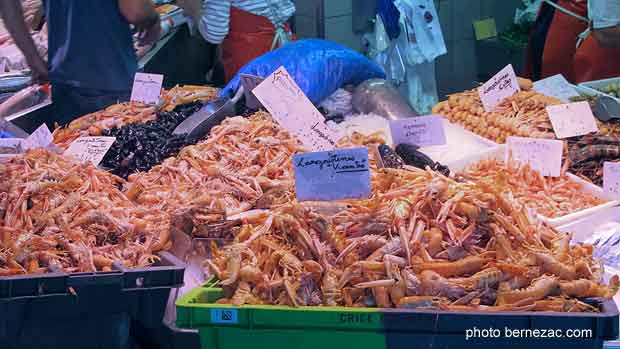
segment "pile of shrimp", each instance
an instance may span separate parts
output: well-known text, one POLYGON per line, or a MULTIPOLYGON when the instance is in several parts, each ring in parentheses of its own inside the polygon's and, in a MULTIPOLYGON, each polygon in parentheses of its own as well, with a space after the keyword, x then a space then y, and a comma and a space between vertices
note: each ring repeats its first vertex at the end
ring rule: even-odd
POLYGON ((119 262, 128 267, 148 266, 157 261, 156 252, 170 247, 169 234, 169 216, 164 213, 135 205, 119 190, 123 185, 123 179, 97 169, 90 164, 79 164, 70 159, 54 154, 42 149, 35 149, 4 163, 0 163, 0 231, 2 239, 0 243, 0 276, 58 271, 69 272, 111 271, 114 262, 119 262))
POLYGON ((555 138, 554 132, 546 110, 547 106, 561 104, 560 100, 540 94, 534 91, 522 91, 511 97, 507 98, 491 112, 485 112, 477 90, 471 90, 449 96, 448 100, 439 103, 433 109, 433 114, 440 114, 452 122, 456 123, 477 134, 501 144, 510 136, 515 136, 541 138, 555 138))
POLYGON ((459 174, 460 179, 484 183, 494 186, 503 192, 508 193, 521 204, 548 218, 555 218, 579 211, 602 204, 602 200, 584 191, 582 185, 569 177, 564 169, 559 177, 543 177, 539 172, 534 170, 528 165, 521 165, 511 160, 506 163, 496 159, 486 159, 470 166, 459 174))
MULTIPOLYGON (((124 102, 112 105, 100 111, 85 115, 73 121, 65 127, 61 128, 56 128, 53 133, 53 143, 65 150, 76 138, 87 136, 101 136, 104 130, 108 130, 121 127, 133 123, 142 123, 156 119, 157 106, 150 106, 137 102, 124 102)), ((211 101, 217 98, 219 90, 215 88, 206 86, 177 86, 168 91, 164 91, 161 98, 161 104, 160 109, 164 111, 173 111, 178 105, 188 104, 197 101, 202 101, 206 102, 211 101)))
POLYGON ((219 94, 219 89, 214 87, 189 85, 179 86, 178 85, 167 91, 162 95, 162 103, 161 110, 168 112, 174 110, 177 106, 187 104, 198 101, 208 102, 217 99, 219 94))
POLYGON ((592 258, 592 246, 570 245, 571 235, 562 234, 528 216, 526 209, 485 183, 458 182, 431 171, 418 170, 372 169, 373 196, 366 200, 323 203, 294 202, 272 205, 269 209, 251 210, 238 217, 242 222, 233 227, 234 243, 221 248, 211 243, 212 258, 205 261, 205 270, 218 278, 225 295, 217 303, 238 305, 249 304, 270 304, 294 306, 335 306, 490 311, 551 311, 596 312, 598 308, 590 304, 589 298, 609 299, 617 293, 620 283, 615 275, 607 286, 602 283, 603 267, 592 258))
POLYGON ((277 125, 267 113, 259 112, 246 119, 240 116, 226 119, 222 124, 213 128, 205 141, 183 148, 177 156, 166 159, 162 164, 154 167, 149 172, 132 174, 128 179, 128 196, 139 204, 171 212, 177 209, 187 209, 196 205, 212 209, 217 208, 229 215, 235 215, 256 207, 260 207, 274 200, 285 201, 293 197, 293 168, 291 159, 293 154, 304 151, 302 145, 292 136, 277 125))

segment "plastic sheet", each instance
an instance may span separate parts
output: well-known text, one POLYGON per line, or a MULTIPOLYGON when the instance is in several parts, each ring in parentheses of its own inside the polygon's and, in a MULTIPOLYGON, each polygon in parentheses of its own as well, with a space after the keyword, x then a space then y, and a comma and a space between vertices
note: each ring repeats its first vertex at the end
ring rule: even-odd
POLYGON ((259 76, 264 78, 270 75, 281 66, 285 67, 294 80, 313 103, 318 104, 341 87, 348 84, 357 84, 372 78, 384 78, 385 74, 381 67, 364 56, 352 50, 333 42, 317 39, 307 39, 291 43, 257 58, 245 65, 221 92, 221 96, 230 96, 239 88, 239 74, 246 74, 259 76))

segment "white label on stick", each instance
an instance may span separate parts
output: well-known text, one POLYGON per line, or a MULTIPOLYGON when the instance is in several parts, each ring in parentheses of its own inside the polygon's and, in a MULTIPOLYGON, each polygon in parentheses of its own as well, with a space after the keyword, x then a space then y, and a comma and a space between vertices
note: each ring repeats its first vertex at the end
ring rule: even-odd
POLYGON ((334 149, 337 141, 337 136, 328 128, 322 115, 314 106, 288 73, 284 67, 280 67, 273 74, 268 77, 252 91, 265 108, 269 111, 273 118, 284 128, 299 139, 308 148, 314 151, 324 151, 334 149))
POLYGON ((64 153, 66 155, 72 156, 84 162, 90 162, 96 167, 102 160, 112 145, 115 141, 116 137, 80 137, 73 142, 64 153))
POLYGON ((613 199, 620 199, 620 162, 604 162, 603 175, 603 185, 605 193, 609 194, 613 199))
POLYGON ((549 106, 546 109, 555 132, 557 138, 562 139, 576 136, 580 136, 595 132, 598 132, 598 127, 594 116, 588 102, 581 102, 573 103, 549 106))
POLYGON ((142 103, 151 105, 156 104, 159 102, 163 81, 163 75, 159 74, 136 73, 134 80, 131 97, 131 101, 141 102, 142 103))
POLYGON ((509 64, 488 81, 479 88, 478 91, 485 111, 490 112, 505 99, 519 92, 520 88, 513 67, 509 64))
POLYGON ((533 169, 539 172, 544 176, 559 177, 561 174, 561 169, 563 149, 563 142, 558 140, 516 137, 508 137, 506 151, 506 163, 510 159, 524 165, 528 164, 533 169))
POLYGON ((27 150, 37 148, 45 148, 49 146, 53 142, 53 138, 52 134, 46 124, 43 124, 35 130, 30 136, 23 140, 22 145, 24 150, 27 150))

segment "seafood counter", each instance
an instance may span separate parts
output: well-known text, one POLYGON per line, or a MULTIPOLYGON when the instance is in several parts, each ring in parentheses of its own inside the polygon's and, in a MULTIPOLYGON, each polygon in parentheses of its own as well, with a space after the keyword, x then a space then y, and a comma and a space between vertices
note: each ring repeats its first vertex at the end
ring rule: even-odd
MULTIPOLYGON (((619 292, 619 276, 607 274, 594 246, 574 240, 572 231, 556 228, 553 220, 618 203, 584 189, 583 176, 595 182, 602 160, 618 157, 614 135, 598 135, 569 139, 561 177, 545 177, 527 165, 491 158, 467 158, 464 165, 435 158, 414 145, 390 144, 386 129, 363 133, 348 129, 337 143, 337 148, 368 147, 372 194, 368 199, 321 202, 296 200, 293 155, 309 151, 264 110, 227 118, 198 141, 171 135, 176 126, 217 96, 219 90, 209 87, 179 86, 164 92, 159 106, 149 106, 132 102, 118 104, 80 118, 54 132, 52 149, 32 149, 0 163, 0 278, 58 272, 109 272, 118 264, 128 268, 151 267, 159 261, 161 251, 177 251, 184 241, 190 241, 183 256, 198 268, 222 290, 221 298, 208 300, 222 307, 285 306, 302 311, 311 307, 398 308, 392 311, 470 312, 476 316, 506 312, 512 314, 584 313, 611 317, 605 305, 619 292), (111 136, 117 138, 98 168, 60 154, 82 136, 111 136)), ((526 89, 505 100, 493 113, 485 112, 475 91, 454 95, 434 108, 449 121, 502 144, 510 135, 555 138, 545 108, 560 101, 530 90, 526 89)))

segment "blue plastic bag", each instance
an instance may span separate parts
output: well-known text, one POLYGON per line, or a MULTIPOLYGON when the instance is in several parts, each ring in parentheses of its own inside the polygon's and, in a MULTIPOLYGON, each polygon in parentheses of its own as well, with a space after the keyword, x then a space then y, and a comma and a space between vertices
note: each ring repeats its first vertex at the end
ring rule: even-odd
POLYGON ((15 137, 11 134, 7 132, 0 130, 0 139, 7 138, 13 138, 15 137))
POLYGON ((240 74, 256 75, 264 78, 270 75, 281 66, 285 67, 294 80, 313 103, 318 104, 333 93, 339 88, 347 84, 357 84, 372 78, 385 78, 385 74, 381 67, 361 54, 333 42, 317 39, 306 39, 293 42, 257 58, 245 65, 220 93, 221 96, 232 96, 238 88, 240 74))

